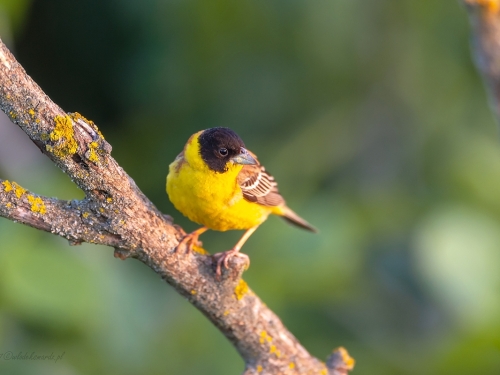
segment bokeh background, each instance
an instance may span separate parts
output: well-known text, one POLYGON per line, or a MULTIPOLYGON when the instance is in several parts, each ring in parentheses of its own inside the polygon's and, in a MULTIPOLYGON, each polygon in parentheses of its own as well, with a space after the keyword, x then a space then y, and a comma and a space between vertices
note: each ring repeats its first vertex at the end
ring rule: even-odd
MULTIPOLYGON (((0 34, 32 77, 64 111, 77 111, 96 122, 112 146, 115 158, 159 208, 189 230, 196 228, 171 207, 163 188, 169 165, 192 132, 214 126, 233 127, 275 176, 289 205, 321 230, 318 236, 294 229, 277 218, 268 219, 243 248, 253 261, 244 278, 313 354, 324 359, 335 346, 344 345, 357 360, 356 374, 500 374, 500 147, 498 131, 481 81, 471 61, 467 18, 458 1, 372 0, 163 0, 0 0, 0 34)), ((114 260, 111 249, 88 245, 71 247, 63 240, 0 218, 0 352, 65 355, 60 362, 0 360, 1 374, 237 374, 243 371, 243 361, 219 332, 194 308, 140 262, 114 260)), ((0 175, 40 194, 75 200, 83 195, 2 115, 0 119, 0 175)), ((212 253, 230 248, 241 232, 204 234, 204 246, 212 253)))

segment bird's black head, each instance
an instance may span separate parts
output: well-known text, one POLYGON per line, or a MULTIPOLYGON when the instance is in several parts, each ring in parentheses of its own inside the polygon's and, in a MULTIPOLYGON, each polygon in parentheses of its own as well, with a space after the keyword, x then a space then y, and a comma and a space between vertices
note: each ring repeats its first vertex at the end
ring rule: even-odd
MULTIPOLYGON (((244 148, 245 146, 242 140, 235 132, 228 128, 217 127, 204 130, 199 137, 200 151, 201 156, 211 170, 221 173, 227 171, 227 163, 239 156, 238 160, 242 160, 241 156, 252 158, 251 157, 244 148)), ((254 159, 254 163, 246 162, 240 162, 240 164, 256 164, 254 159)))

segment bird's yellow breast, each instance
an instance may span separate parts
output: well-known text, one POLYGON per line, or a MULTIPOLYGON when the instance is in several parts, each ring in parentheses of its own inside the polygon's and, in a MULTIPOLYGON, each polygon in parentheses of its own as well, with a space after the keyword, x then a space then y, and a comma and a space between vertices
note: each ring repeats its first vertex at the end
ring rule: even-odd
POLYGON ((186 145, 182 154, 170 165, 167 180, 167 192, 171 201, 177 209, 191 220, 212 229, 222 231, 237 229, 248 229, 262 223, 272 211, 269 207, 262 206, 248 201, 243 198, 242 192, 237 182, 237 176, 243 166, 228 163, 228 170, 223 173, 215 172, 208 167, 200 156, 198 138, 201 132, 192 136, 186 145))

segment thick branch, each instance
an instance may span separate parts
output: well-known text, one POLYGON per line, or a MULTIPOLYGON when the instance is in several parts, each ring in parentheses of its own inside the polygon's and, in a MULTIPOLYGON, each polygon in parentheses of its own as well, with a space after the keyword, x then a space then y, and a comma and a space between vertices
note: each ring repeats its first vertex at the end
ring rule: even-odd
POLYGON ((463 0, 468 12, 470 21, 472 28, 472 46, 474 58, 477 68, 481 73, 488 89, 490 102, 498 118, 500 118, 500 0, 463 0))
POLYGON ((29 136, 31 140, 85 192, 86 198, 81 201, 61 201, 31 194, 12 182, 0 180, 0 216, 60 235, 73 243, 88 242, 115 247, 115 256, 123 259, 130 257, 138 259, 150 267, 209 318, 234 345, 245 361, 247 374, 324 374, 344 369, 338 353, 334 355, 336 360, 328 361, 329 367, 309 354, 272 311, 266 307, 241 278, 245 266, 237 256, 230 263, 230 269, 224 272, 220 283, 215 280, 213 259, 203 251, 187 254, 174 251, 183 232, 160 213, 110 155, 111 148, 99 132, 95 125, 78 114, 67 114, 48 98, 26 73, 0 40, 0 108, 29 136))

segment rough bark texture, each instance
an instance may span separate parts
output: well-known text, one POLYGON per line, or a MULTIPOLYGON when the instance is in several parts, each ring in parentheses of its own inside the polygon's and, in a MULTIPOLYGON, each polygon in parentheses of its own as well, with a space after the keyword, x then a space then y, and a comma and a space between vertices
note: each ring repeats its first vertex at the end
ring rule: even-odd
POLYGON ((482 75, 489 92, 489 97, 490 103, 496 115, 497 119, 500 118, 500 0, 462 0, 468 12, 472 30, 472 51, 475 62, 478 69, 482 75))
POLYGON ((246 265, 237 256, 231 260, 229 270, 224 270, 220 281, 216 281, 213 259, 201 249, 189 254, 174 251, 184 232, 154 206, 110 155, 111 147, 104 139, 94 124, 78 114, 68 114, 51 101, 28 75, 0 40, 0 107, 56 165, 69 175, 74 183, 85 192, 86 198, 80 201, 64 201, 34 195, 12 181, 0 180, 0 216, 67 238, 71 244, 86 242, 115 247, 115 256, 122 259, 135 258, 147 265, 207 316, 234 345, 246 363, 245 374, 345 374, 354 364, 344 349, 336 349, 326 364, 310 355, 284 326, 280 320, 248 287, 241 277, 246 265))

